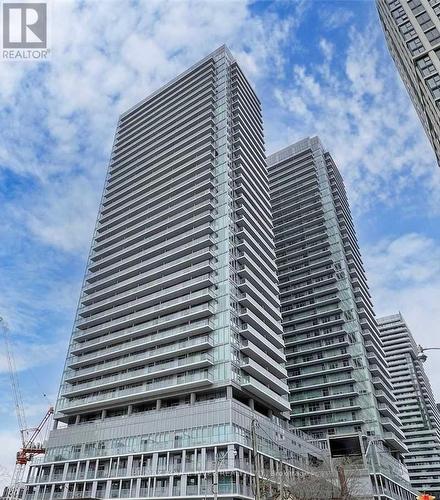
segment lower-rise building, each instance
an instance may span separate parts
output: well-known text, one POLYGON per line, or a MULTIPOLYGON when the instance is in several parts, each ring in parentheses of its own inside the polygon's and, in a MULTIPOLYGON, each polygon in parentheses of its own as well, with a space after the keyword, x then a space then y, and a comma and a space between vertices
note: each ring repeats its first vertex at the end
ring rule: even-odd
POLYGON ((429 493, 440 499, 440 414, 436 404, 429 380, 423 367, 423 363, 419 356, 419 350, 409 329, 401 313, 377 319, 385 351, 403 430, 406 436, 405 441, 409 452, 403 456, 407 467, 412 485, 418 490, 429 493))

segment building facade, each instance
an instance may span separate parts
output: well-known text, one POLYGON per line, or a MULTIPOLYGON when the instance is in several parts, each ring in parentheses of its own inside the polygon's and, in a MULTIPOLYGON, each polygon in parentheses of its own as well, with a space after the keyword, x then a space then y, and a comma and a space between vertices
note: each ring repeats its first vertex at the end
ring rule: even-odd
POLYGON ((299 432, 289 433, 285 416, 289 408, 272 225, 260 101, 226 47, 222 47, 120 116, 55 413, 55 428, 50 435, 44 460, 32 466, 28 480, 26 500, 83 497, 111 498, 212 497, 218 488, 218 498, 253 498, 255 465, 262 471, 276 471, 281 457, 289 470, 319 459, 322 453, 299 432), (256 464, 252 448, 260 452, 256 464))
POLYGON ((410 331, 401 313, 377 319, 390 372, 404 433, 406 437, 405 442, 408 448, 408 453, 404 456, 412 485, 420 491, 429 493, 440 499, 440 416, 429 381, 419 357, 419 350, 410 331))
POLYGON ((268 162, 281 304, 286 352, 286 362, 290 399, 292 427, 305 431, 325 446, 329 443, 332 457, 359 457, 376 472, 372 476, 375 495, 390 494, 395 498, 405 497, 410 489, 406 470, 401 461, 402 453, 407 451, 381 340, 375 318, 359 249, 342 178, 330 154, 325 150, 317 137, 305 139, 268 157, 268 162))
POLYGON ((388 47, 392 57, 411 98, 415 108, 435 152, 438 161, 440 166, 440 4, 440 0, 376 0, 377 7, 388 47))

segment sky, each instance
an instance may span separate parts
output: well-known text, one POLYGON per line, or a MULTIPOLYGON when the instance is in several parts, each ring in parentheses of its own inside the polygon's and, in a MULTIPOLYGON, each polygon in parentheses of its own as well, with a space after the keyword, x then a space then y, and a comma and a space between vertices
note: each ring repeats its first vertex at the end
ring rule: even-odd
MULTIPOLYGON (((74 1, 58 0, 50 6, 51 53, 49 62, 0 61, 0 270, 0 313, 10 326, 19 378, 29 424, 36 424, 47 410, 47 400, 55 401, 87 258, 118 115, 222 44, 227 44, 257 91, 263 106, 267 153, 271 153, 306 136, 318 134, 337 163, 345 181, 377 315, 402 312, 419 344, 439 347, 440 295, 440 169, 385 45, 373 0, 280 1, 176 0, 128 0, 74 1)), ((12 465, 19 440, 3 345, 0 354, 0 485, 12 465)), ((440 353, 431 352, 425 365, 435 393, 440 399, 440 372, 435 370, 440 353)))

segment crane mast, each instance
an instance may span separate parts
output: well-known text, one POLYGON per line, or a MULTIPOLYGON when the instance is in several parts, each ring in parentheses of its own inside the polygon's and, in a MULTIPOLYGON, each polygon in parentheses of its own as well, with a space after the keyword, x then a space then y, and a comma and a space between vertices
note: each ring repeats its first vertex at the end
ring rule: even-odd
POLYGON ((16 456, 16 460, 11 482, 6 494, 6 500, 17 500, 20 496, 20 489, 24 479, 27 464, 32 460, 34 456, 45 453, 44 443, 36 441, 42 433, 43 429, 48 426, 55 409, 50 406, 40 423, 36 428, 28 428, 25 414, 23 401, 19 383, 18 381, 16 365, 11 343, 9 329, 4 319, 0 316, 0 326, 3 334, 2 336, 5 344, 7 361, 10 381, 14 399, 14 405, 20 432, 21 442, 21 447, 16 456))

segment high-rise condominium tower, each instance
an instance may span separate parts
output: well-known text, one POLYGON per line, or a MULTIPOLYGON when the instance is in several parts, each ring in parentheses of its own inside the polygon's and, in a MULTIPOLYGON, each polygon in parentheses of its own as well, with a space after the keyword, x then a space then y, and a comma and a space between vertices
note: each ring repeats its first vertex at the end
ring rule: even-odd
POLYGON ((440 4, 440 0, 376 0, 378 10, 389 49, 392 56, 434 150, 440 166, 440 4))
POLYGON ((291 411, 291 425, 307 432, 324 445, 328 442, 333 456, 358 456, 379 476, 372 479, 376 495, 394 489, 393 498, 404 498, 408 493, 407 474, 399 459, 406 448, 381 340, 375 319, 353 224, 342 179, 331 156, 323 147, 317 137, 305 139, 270 156, 268 160, 280 294, 286 352, 291 411), (388 484, 394 478, 397 484, 388 484))
POLYGON ((280 457, 299 466, 320 456, 320 450, 296 434, 289 433, 283 414, 289 410, 271 216, 260 103, 236 62, 223 46, 120 117, 55 413, 56 428, 50 435, 44 462, 31 467, 26 499, 86 497, 112 498, 211 497, 218 488, 220 498, 253 498, 253 440, 259 452, 259 468, 275 471, 280 457), (216 468, 221 472, 216 486, 216 468))
POLYGON ((404 433, 406 437, 405 442, 409 451, 405 458, 412 485, 418 490, 428 492, 440 499, 440 416, 428 378, 424 370, 422 362, 419 358, 419 350, 405 321, 401 314, 397 314, 378 319, 379 327, 390 372, 404 433))

